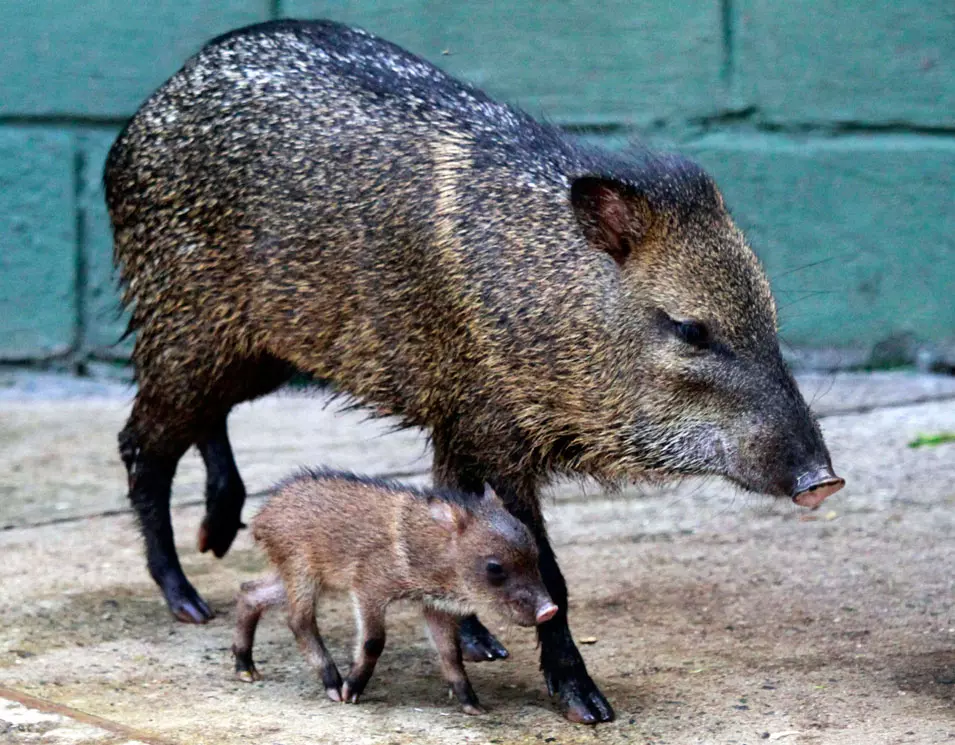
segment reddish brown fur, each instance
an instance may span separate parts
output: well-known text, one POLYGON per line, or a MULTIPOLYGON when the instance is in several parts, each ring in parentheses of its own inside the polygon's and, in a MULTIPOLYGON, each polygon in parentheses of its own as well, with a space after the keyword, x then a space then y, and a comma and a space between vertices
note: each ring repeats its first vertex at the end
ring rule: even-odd
POLYGON ((285 602, 289 607, 289 623, 310 663, 319 671, 329 696, 334 700, 357 701, 385 644, 384 614, 388 604, 399 599, 421 603, 441 659, 445 676, 467 712, 474 713, 481 710, 463 670, 457 622, 482 602, 496 605, 520 625, 530 625, 557 612, 539 577, 537 547, 528 529, 511 515, 492 491, 480 497, 444 492, 425 492, 333 472, 308 472, 281 485, 252 523, 253 535, 277 571, 277 578, 242 586, 233 651, 239 676, 249 681, 259 678, 251 657, 255 626, 265 608, 285 602), (354 665, 343 683, 319 635, 313 615, 317 595, 328 590, 350 591, 355 603, 358 632, 354 665), (493 561, 506 574, 490 577, 488 567, 493 561))

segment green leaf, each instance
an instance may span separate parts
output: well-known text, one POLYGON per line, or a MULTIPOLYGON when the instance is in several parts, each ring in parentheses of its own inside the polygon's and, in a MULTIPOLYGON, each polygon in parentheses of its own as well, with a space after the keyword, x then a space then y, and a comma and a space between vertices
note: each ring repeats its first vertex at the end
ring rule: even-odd
POLYGON ((912 441, 908 443, 908 447, 913 448, 928 446, 934 446, 942 444, 955 442, 955 432, 944 432, 932 435, 928 435, 920 434, 912 441))

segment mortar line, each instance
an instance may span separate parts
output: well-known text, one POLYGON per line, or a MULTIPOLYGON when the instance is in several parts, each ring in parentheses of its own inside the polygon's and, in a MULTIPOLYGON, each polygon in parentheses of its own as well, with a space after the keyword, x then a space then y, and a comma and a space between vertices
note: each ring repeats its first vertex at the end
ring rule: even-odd
POLYGON ((735 33, 733 11, 733 0, 721 0, 720 6, 722 38, 722 49, 723 55, 720 73, 720 77, 726 91, 731 93, 734 71, 735 60, 734 53, 735 33))
POLYGON ((75 721, 102 729, 119 736, 151 745, 173 745, 173 741, 158 737, 117 722, 84 712, 80 710, 4 686, 0 684, 0 698, 15 702, 29 708, 51 714, 62 716, 75 721))
POLYGON ((269 13, 270 11, 270 19, 275 20, 282 18, 282 0, 271 0, 269 4, 270 6, 269 13))
POLYGON ((123 126, 129 121, 129 115, 104 115, 100 116, 77 114, 7 114, 0 116, 0 125, 7 126, 64 126, 73 128, 106 127, 114 128, 123 126))
POLYGON ((85 298, 88 278, 86 221, 83 200, 83 179, 86 166, 82 138, 74 138, 75 151, 73 161, 75 245, 75 280, 74 284, 75 300, 75 325, 73 354, 76 362, 81 364, 86 338, 86 302, 85 298))

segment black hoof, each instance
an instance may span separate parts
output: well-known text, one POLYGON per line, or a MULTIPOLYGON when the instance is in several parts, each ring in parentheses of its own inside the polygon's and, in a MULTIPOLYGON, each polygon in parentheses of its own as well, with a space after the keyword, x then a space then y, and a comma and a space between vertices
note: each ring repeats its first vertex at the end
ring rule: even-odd
POLYGON ((207 514, 202 521, 198 534, 198 549, 202 554, 211 550, 217 558, 222 558, 229 550, 239 530, 246 526, 235 517, 227 518, 207 514))
MULTIPOLYGON (((322 681, 326 694, 331 701, 338 702, 348 702, 347 698, 343 696, 343 682, 337 667, 332 663, 326 666, 321 674, 322 681)), ((361 691, 356 691, 354 697, 351 703, 357 703, 357 698, 361 691)), ((348 693, 347 689, 344 693, 348 693)))
POLYGON ((234 645, 232 651, 235 661, 235 673, 237 678, 244 682, 256 682, 262 679, 261 675, 257 670, 252 657, 251 649, 238 651, 234 645))
POLYGON ((460 644, 463 661, 478 662, 491 661, 499 659, 506 659, 509 655, 508 651, 483 625, 475 616, 468 616, 460 622, 460 644))
POLYGON ((563 716, 571 722, 590 725, 612 721, 615 716, 612 707, 593 682, 585 670, 571 669, 544 673, 550 695, 555 698, 558 708, 563 716))
POLYGON ((366 681, 358 680, 353 680, 347 677, 341 687, 341 700, 345 703, 357 704, 365 688, 366 681))
POLYGON ((197 624, 204 624, 214 618, 215 614, 207 604, 183 576, 182 579, 170 584, 164 584, 162 587, 168 608, 175 618, 181 622, 197 624))

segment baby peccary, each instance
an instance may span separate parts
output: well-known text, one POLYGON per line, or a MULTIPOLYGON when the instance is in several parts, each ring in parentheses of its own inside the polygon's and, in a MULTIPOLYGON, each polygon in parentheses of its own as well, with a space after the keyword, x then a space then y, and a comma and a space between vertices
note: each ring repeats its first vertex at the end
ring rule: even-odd
POLYGON ((483 713, 464 670, 458 629, 460 620, 482 601, 500 608, 519 625, 530 626, 548 621, 559 611, 541 581, 537 546, 528 528, 510 514, 490 488, 481 496, 451 491, 421 491, 333 472, 307 472, 281 485, 252 523, 253 536, 277 569, 277 576, 244 584, 239 598, 233 651, 238 677, 249 682, 260 678, 252 659, 253 638, 258 621, 267 608, 287 603, 289 624, 308 662, 319 672, 327 694, 332 700, 356 703, 372 675, 385 643, 385 610, 392 601, 404 599, 420 603, 441 660, 442 673, 467 714, 483 713), (321 638, 315 620, 316 595, 325 590, 348 590, 353 595, 358 631, 354 663, 344 682, 321 638))

